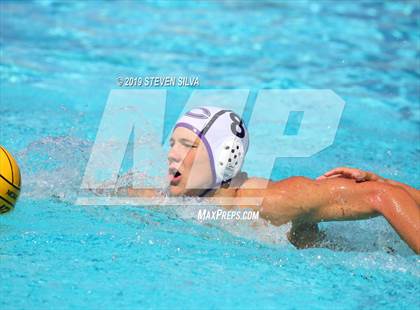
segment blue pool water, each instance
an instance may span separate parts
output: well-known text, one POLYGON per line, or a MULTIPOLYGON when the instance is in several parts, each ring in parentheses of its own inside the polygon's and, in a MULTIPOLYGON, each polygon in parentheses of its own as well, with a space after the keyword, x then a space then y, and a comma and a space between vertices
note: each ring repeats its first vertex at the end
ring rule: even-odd
MULTIPOLYGON (((74 204, 109 92, 115 88, 118 76, 200 76, 201 88, 242 88, 256 90, 264 88, 299 88, 332 89, 347 102, 334 145, 309 158, 278 158, 271 178, 279 179, 294 175, 317 176, 335 166, 354 166, 420 187, 419 164, 419 4, 415 1, 385 3, 379 2, 286 1, 158 2, 80 2, 72 1, 0 2, 0 142, 15 155, 22 169, 23 191, 15 211, 0 217, 0 308, 5 309, 174 309, 279 309, 416 309, 420 308, 419 261, 382 218, 350 223, 322 223, 326 238, 320 249, 296 250, 286 240, 288 225, 276 227, 262 221, 254 223, 217 221, 201 224, 194 219, 195 210, 191 207, 158 208, 79 206, 74 204)), ((168 106, 165 123, 167 133, 182 109, 182 99, 168 106)))

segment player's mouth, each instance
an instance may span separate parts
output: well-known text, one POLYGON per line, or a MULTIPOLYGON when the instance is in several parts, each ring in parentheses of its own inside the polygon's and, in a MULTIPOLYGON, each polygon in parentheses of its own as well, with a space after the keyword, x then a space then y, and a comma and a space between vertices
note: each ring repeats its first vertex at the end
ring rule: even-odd
POLYGON ((182 173, 178 170, 174 168, 169 168, 168 172, 168 176, 169 180, 171 186, 175 186, 178 185, 182 177, 182 173))

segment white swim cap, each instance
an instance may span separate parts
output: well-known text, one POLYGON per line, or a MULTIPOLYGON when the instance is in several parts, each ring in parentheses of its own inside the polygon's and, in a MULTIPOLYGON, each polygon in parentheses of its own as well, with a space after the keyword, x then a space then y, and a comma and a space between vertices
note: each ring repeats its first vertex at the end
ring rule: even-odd
POLYGON ((241 169, 248 148, 249 138, 247 130, 241 118, 233 111, 211 106, 205 106, 203 107, 197 107, 192 109, 179 119, 174 128, 181 127, 187 128, 193 131, 203 142, 208 152, 213 178, 213 186, 218 185, 233 178, 241 169))

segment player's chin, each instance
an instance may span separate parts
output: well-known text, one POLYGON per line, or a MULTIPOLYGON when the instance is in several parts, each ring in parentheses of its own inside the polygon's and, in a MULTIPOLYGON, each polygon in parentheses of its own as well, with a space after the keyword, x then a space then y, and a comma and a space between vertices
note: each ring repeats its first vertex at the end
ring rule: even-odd
POLYGON ((170 185, 169 188, 169 192, 170 196, 181 196, 185 194, 185 188, 183 186, 177 185, 170 185))

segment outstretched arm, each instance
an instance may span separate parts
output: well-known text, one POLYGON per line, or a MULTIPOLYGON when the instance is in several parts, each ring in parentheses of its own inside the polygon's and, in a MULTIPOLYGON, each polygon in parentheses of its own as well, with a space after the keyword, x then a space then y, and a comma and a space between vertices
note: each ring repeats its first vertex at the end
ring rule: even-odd
POLYGON ((349 183, 344 180, 337 179, 333 180, 316 181, 314 182, 325 183, 326 191, 331 191, 335 197, 333 200, 315 208, 315 212, 312 213, 312 218, 318 221, 341 220, 351 220, 360 219, 373 216, 380 214, 385 217, 403 240, 412 248, 415 253, 420 254, 420 210, 415 200, 403 188, 397 187, 384 183, 375 182, 357 183, 353 182, 349 183))
POLYGON ((281 224, 290 221, 297 225, 308 225, 323 221, 352 220, 364 219, 376 216, 383 215, 401 237, 416 253, 420 253, 420 211, 412 197, 403 189, 382 182, 368 182, 358 183, 353 180, 342 178, 319 180, 312 180, 302 177, 295 177, 277 182, 271 182, 266 190, 241 190, 240 196, 263 196, 264 200, 260 208, 260 215, 270 220, 275 224, 281 224))
POLYGON ((420 207, 420 191, 406 184, 389 179, 384 178, 372 172, 362 170, 354 168, 344 167, 339 167, 329 171, 325 173, 321 176, 316 179, 320 180, 328 178, 342 177, 354 179, 358 182, 373 181, 382 182, 399 187, 403 189, 409 193, 420 207))

